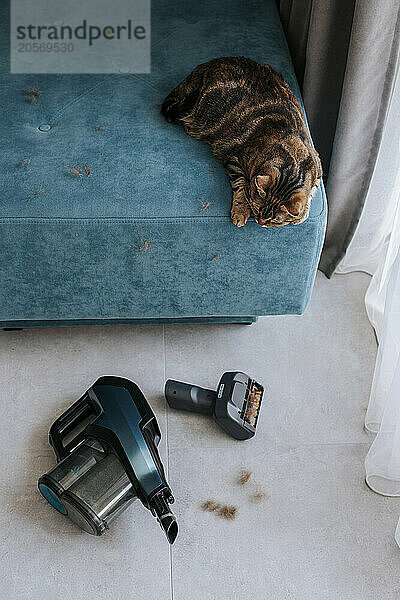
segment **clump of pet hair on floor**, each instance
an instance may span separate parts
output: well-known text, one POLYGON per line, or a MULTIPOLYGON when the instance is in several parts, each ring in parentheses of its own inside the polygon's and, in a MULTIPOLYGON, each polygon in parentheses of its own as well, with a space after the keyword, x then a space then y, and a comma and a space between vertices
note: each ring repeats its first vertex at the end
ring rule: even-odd
POLYGON ((240 485, 245 485, 249 480, 252 474, 252 472, 244 468, 242 468, 239 473, 238 480, 237 478, 237 483, 240 485))
POLYGON ((263 501, 263 500, 268 498, 268 496, 265 492, 261 490, 257 490, 257 491, 253 493, 250 497, 250 500, 255 503, 258 503, 263 501))
MULTIPOLYGON (((236 517, 239 509, 233 505, 219 503, 211 499, 204 501, 201 505, 201 509, 206 512, 212 512, 222 518, 229 520, 234 520, 236 517)), ((255 487, 249 497, 249 501, 255 503, 259 503, 268 498, 269 497, 252 479, 252 471, 246 468, 242 467, 239 472, 236 481, 237 484, 243 486, 249 483, 255 487)))
POLYGON ((256 486, 256 490, 249 496, 250 501, 256 503, 262 502, 263 500, 268 498, 269 496, 258 486, 254 480, 250 481, 253 472, 245 468, 241 468, 237 480, 237 484, 241 485, 241 486, 245 485, 249 482, 256 486))
POLYGON ((217 512, 218 515, 223 518, 227 520, 232 520, 236 518, 237 512, 237 507, 232 505, 223 505, 217 512))
POLYGON ((221 507, 221 504, 218 503, 212 500, 208 500, 204 502, 203 502, 201 506, 202 510, 206 512, 213 512, 217 510, 221 507))
POLYGON ((219 516, 227 520, 232 520, 236 518, 237 512, 237 507, 232 505, 221 504, 212 500, 208 500, 203 502, 201 506, 202 510, 206 512, 215 512, 219 516))

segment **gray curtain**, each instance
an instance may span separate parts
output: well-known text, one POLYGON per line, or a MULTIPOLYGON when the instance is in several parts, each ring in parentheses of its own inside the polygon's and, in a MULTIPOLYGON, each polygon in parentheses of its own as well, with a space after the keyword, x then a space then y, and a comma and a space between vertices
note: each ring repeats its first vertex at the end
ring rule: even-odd
POLYGON ((395 77, 399 63, 400 29, 400 0, 276 0, 301 88, 313 138, 322 160, 328 200, 328 229, 319 268, 330 277, 343 256, 357 226, 376 160, 395 77))

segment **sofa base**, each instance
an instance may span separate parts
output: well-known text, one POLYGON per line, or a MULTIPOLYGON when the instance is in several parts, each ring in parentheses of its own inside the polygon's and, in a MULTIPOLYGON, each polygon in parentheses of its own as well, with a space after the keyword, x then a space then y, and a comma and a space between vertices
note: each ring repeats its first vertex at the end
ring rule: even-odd
POLYGON ((250 325, 258 320, 258 316, 253 316, 221 317, 198 317, 176 318, 160 318, 138 319, 105 319, 51 320, 33 321, 35 320, 7 321, 0 322, 0 328, 4 331, 12 331, 21 330, 27 328, 52 327, 87 326, 97 325, 98 326, 123 325, 182 324, 235 324, 250 325))

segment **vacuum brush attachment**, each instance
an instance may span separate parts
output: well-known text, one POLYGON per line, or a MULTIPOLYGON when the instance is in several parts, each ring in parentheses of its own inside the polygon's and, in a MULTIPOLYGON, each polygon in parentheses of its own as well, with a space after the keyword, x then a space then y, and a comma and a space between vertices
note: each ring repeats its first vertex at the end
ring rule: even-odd
POLYGON ((216 391, 206 389, 193 385, 172 380, 167 381, 165 387, 165 395, 168 405, 174 409, 184 410, 213 416, 216 423, 227 433, 236 439, 241 440, 249 439, 255 435, 257 422, 260 410, 264 387, 244 373, 240 372, 225 372, 222 377, 216 391))

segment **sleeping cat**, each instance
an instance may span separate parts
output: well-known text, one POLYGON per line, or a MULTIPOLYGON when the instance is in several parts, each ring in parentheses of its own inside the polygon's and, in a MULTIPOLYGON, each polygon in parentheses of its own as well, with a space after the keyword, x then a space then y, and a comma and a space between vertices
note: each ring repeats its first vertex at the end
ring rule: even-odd
POLYGON ((322 174, 320 159, 311 144, 301 108, 283 77, 269 66, 243 57, 223 57, 201 64, 172 91, 163 102, 161 112, 169 122, 181 122, 189 135, 207 142, 215 155, 227 169, 233 192, 231 216, 233 223, 240 227, 246 224, 252 212, 257 222, 264 227, 302 223, 308 216, 310 201, 322 174))

